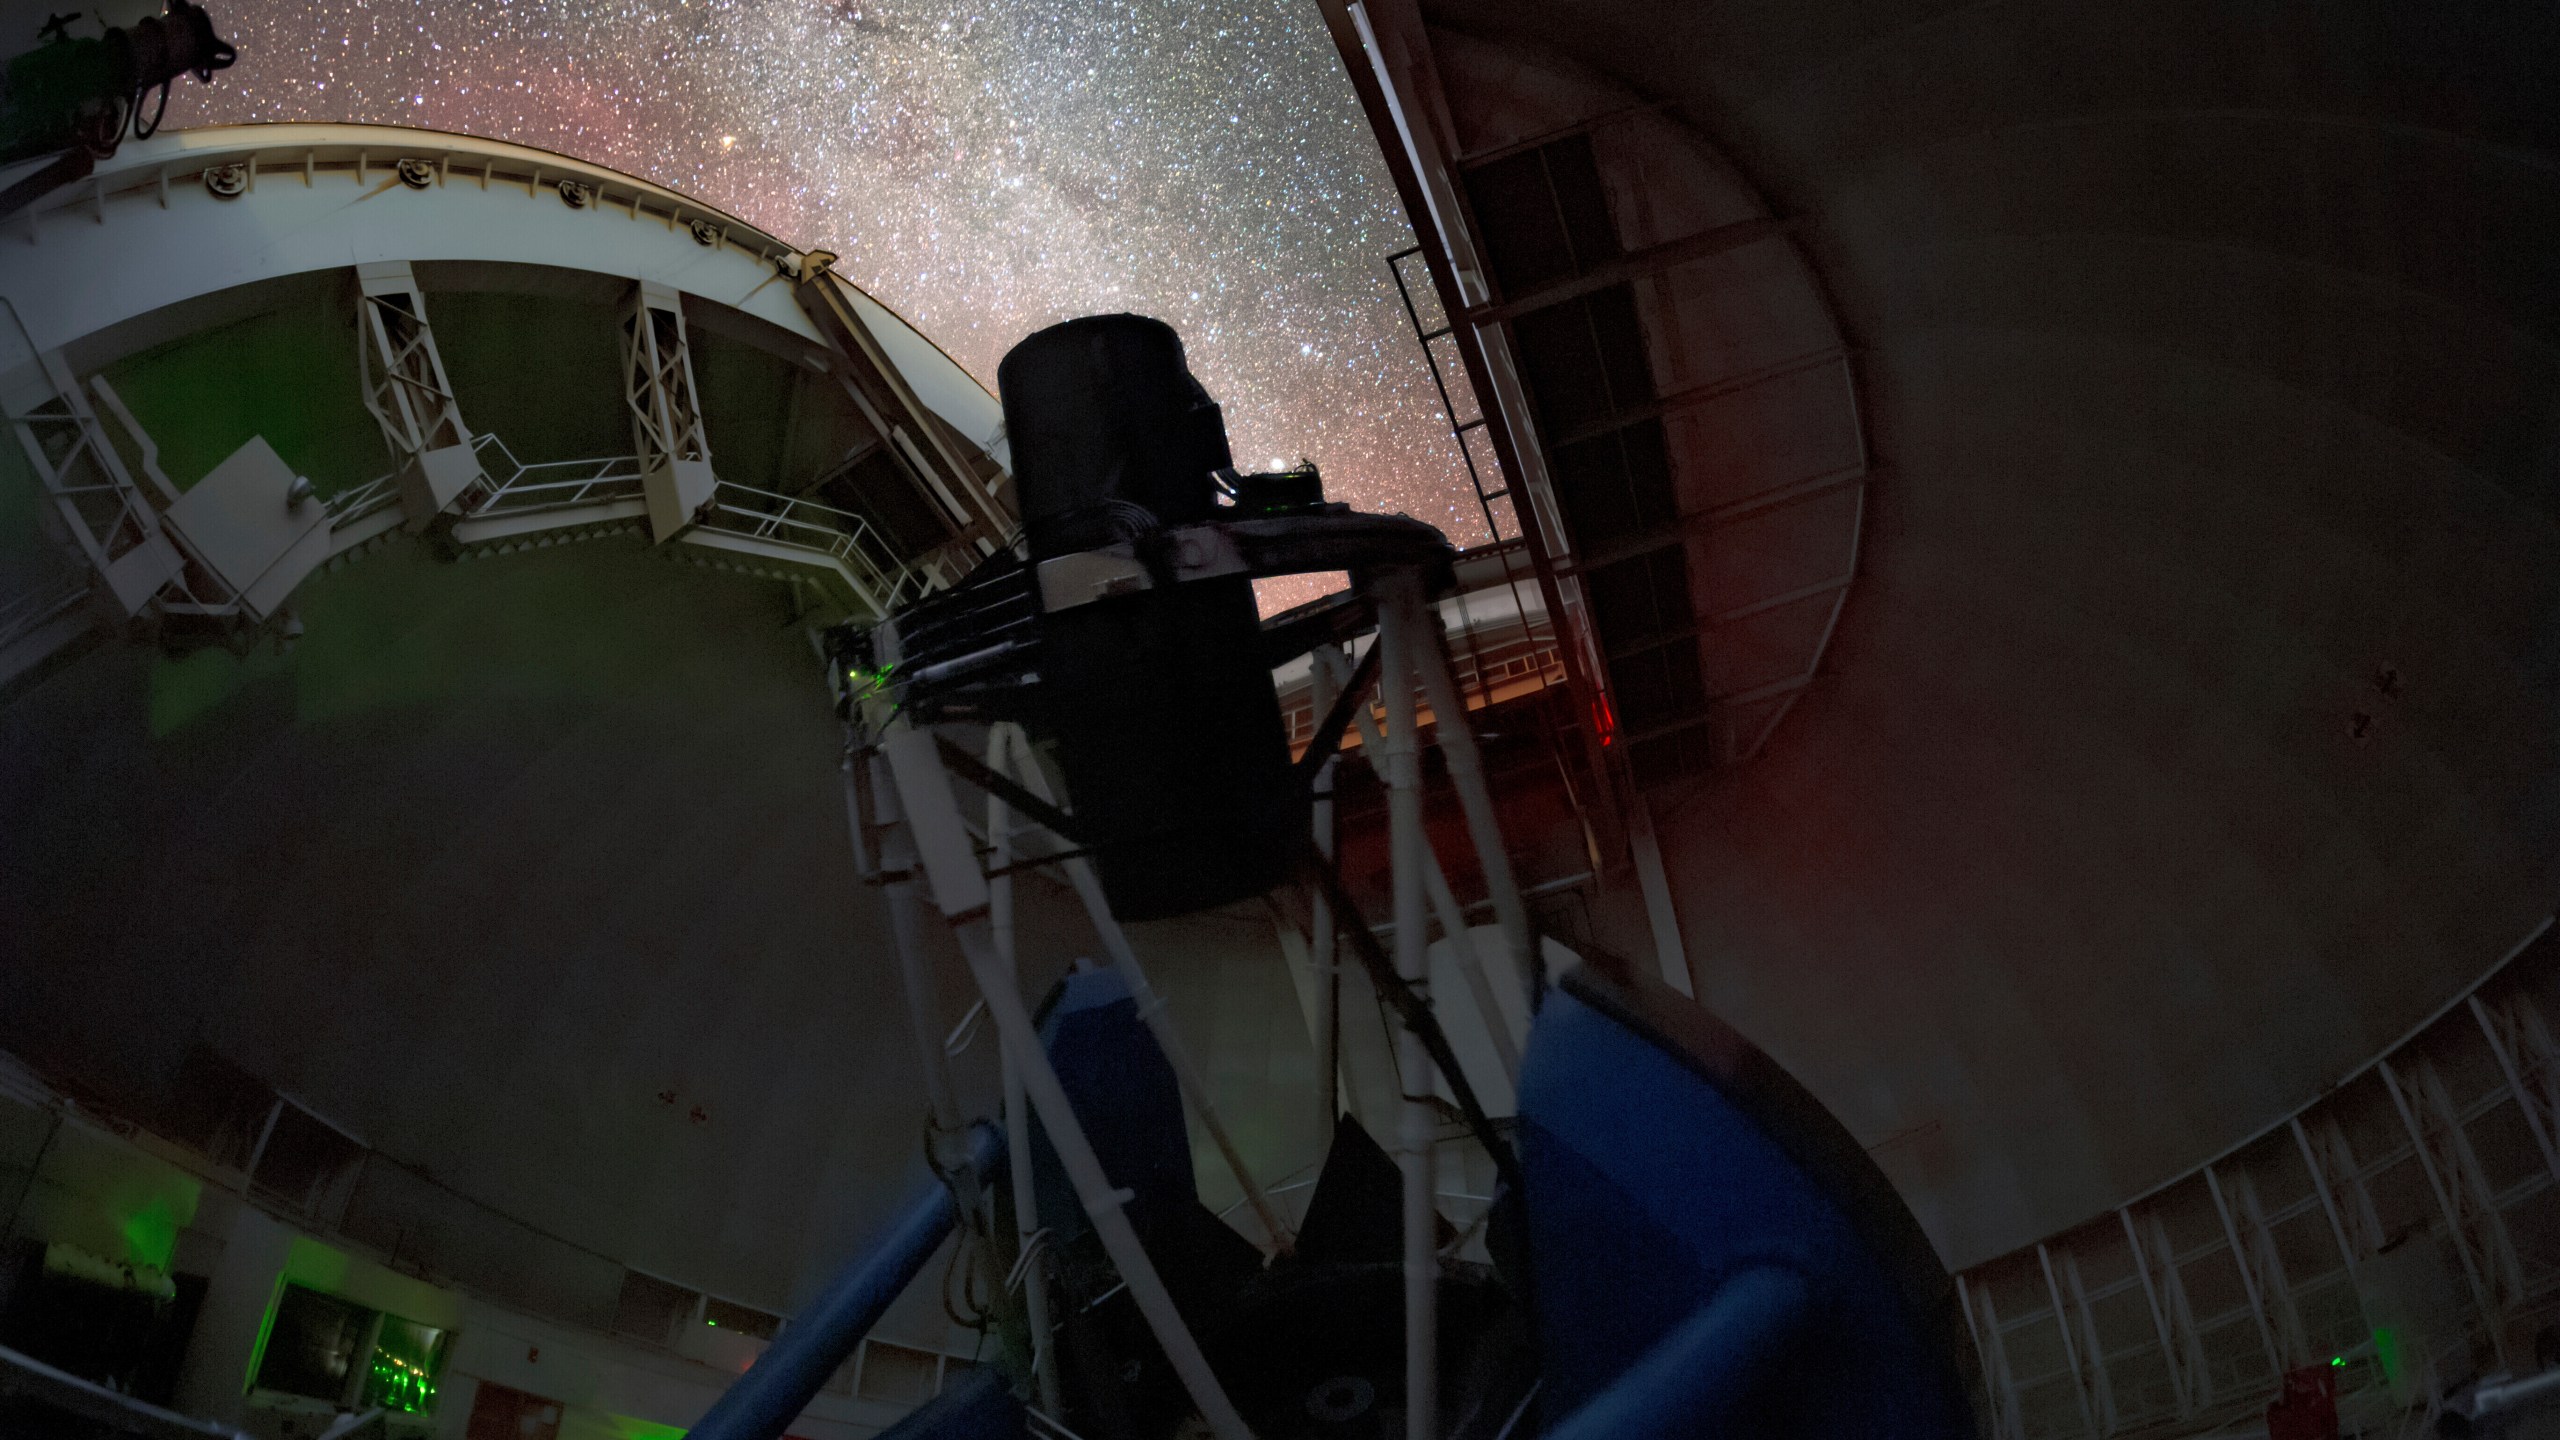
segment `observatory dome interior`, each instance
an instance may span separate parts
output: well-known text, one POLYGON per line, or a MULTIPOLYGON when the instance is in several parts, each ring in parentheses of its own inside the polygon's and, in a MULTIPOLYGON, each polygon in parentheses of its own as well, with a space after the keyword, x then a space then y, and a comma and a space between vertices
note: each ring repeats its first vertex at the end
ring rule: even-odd
MULTIPOLYGON (((1415 250, 1374 258, 1404 300, 1495 541, 1455 555, 1416 632, 1444 635, 1458 715, 1426 699, 1417 813, 1447 910, 1401 909, 1395 700, 1335 703, 1393 605, 1318 602, 1262 620, 1290 760, 1340 743, 1321 804, 1339 896, 1302 884, 1124 928, 1177 1038, 1198 1202, 1263 1251, 1308 1221, 1340 1111, 1388 1142, 1407 1104, 1438 1107, 1437 1213, 1485 1266, 1499 1167, 1460 1122, 1470 1081, 1503 1134, 1527 1127, 1526 1002, 1482 987, 1516 899, 1531 967, 1620 966, 1695 1002, 1803 1086, 1886 1180, 1945 1276, 1970 1404, 1992 1440, 2268 1435, 2289 1376, 2327 1372, 2346 1434, 2394 1434, 2472 1383, 2560 1358, 2560 246, 2560 11, 2528 5, 1652 0, 1306 0, 1412 224, 1415 250), (1391 987, 1357 960, 1349 929, 1413 936, 1462 1076, 1414 1098, 1391 987), (1502 853, 1483 849, 1452 729, 1472 734, 1502 853)), ((893 856, 838 639, 967 590, 1026 543, 1008 404, 819 247, 576 155, 420 128, 285 123, 167 130, 0 220, 0 1341, 222 1434, 305 1440, 373 1406, 391 1436, 681 1435, 900 1217, 947 1115, 1002 1115, 1001 1019, 964 938, 893 856)), ((800 1440, 865 1440, 1001 1362, 965 1247, 948 1245, 798 1412, 800 1440)), ((972 853, 1007 884, 1008 958, 1033 1006, 1117 943, 1063 863, 1022 863, 962 783, 972 853)), ((1005 765, 986 723, 942 727, 968 764, 1005 765)))

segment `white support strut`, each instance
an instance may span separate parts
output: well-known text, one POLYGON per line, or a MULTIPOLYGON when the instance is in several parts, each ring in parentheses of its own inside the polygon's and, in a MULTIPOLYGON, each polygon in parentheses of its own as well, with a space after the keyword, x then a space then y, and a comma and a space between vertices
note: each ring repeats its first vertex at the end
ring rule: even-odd
POLYGON ((488 489, 471 430, 463 419, 427 313, 423 292, 408 261, 368 262, 357 267, 360 339, 357 354, 364 402, 377 421, 392 459, 406 527, 421 530, 439 515, 488 489))
POLYGON ((930 1118, 937 1137, 962 1134, 962 1122, 942 1043, 942 1011, 931 965, 923 950, 916 855, 909 827, 905 827, 896 785, 884 757, 873 755, 865 776, 852 770, 863 761, 847 759, 848 803, 856 832, 857 854, 868 854, 877 868, 873 877, 880 884, 901 969, 903 995, 926 1086, 930 1118), (866 825, 861 791, 867 791, 871 814, 866 825), (866 832, 876 838, 869 845, 862 842, 866 832))
MULTIPOLYGON (((1513 967, 1533 1015, 1544 984, 1544 973, 1522 895, 1502 837, 1478 746, 1447 660, 1439 627, 1425 610, 1418 590, 1411 601, 1415 612, 1411 660, 1435 719, 1435 729, 1485 879, 1497 922, 1503 931, 1513 967)), ((1385 635, 1382 609, 1381 638, 1385 635)))
MULTIPOLYGON (((1339 946, 1330 896, 1320 886, 1310 886, 1310 958, 1317 997, 1310 1034, 1317 1074, 1318 1144, 1320 1150, 1330 1144, 1341 1108, 1340 1043, 1341 980, 1339 946)), ((1338 754, 1326 757, 1316 774, 1310 810, 1314 845, 1322 863, 1333 864, 1336 849, 1333 789, 1340 767, 1338 754)), ((1311 667, 1310 679, 1314 713, 1318 718, 1329 713, 1335 701, 1335 683, 1326 659, 1339 659, 1339 652, 1328 643, 1319 647, 1311 667)))
MULTIPOLYGON (((1435 853, 1430 849, 1426 832, 1421 869, 1434 915, 1454 950, 1453 958, 1487 1027, 1492 1044, 1507 1081, 1516 1084, 1520 1061, 1519 1041, 1493 991, 1491 976, 1435 853)), ((1365 749, 1384 783, 1383 758, 1388 751, 1369 706, 1361 703, 1354 708, 1353 719, 1365 749)), ((1348 664, 1337 655, 1320 657, 1316 669, 1337 685, 1348 680, 1348 664)))
POLYGON ((652 537, 660 544, 680 534, 700 516, 718 488, 690 356, 689 342, 680 295, 662 284, 644 281, 635 287, 622 317, 626 404, 631 416, 635 452, 639 458, 652 537))
MULTIPOLYGON (((1011 1184, 1028 1322, 1031 1331, 1035 1382, 1043 1409, 1054 1415, 1061 1411, 1046 1270, 1033 1251, 1038 1242, 1039 1226, 1027 1094, 1021 1070, 1010 1049, 1000 1049, 1004 1123, 1008 1142, 1011 1184)), ((1019 987, 1014 906, 1012 811, 1000 794, 988 794, 987 835, 991 849, 990 916, 993 939, 1009 987, 1019 987)), ((1007 765, 1007 753, 1018 740, 1019 728, 1008 721, 992 726, 987 745, 988 767, 1002 774, 1007 765)))
MULTIPOLYGON (((1062 861, 1072 887, 1080 899, 1114 969, 1129 990, 1139 1014, 1175 1072, 1180 1089, 1223 1158, 1277 1253, 1290 1254, 1293 1238, 1265 1189, 1253 1176, 1216 1107, 1206 1079, 1177 1030, 1112 911, 1091 861, 1078 857, 1062 861)), ((1018 778, 1038 799, 1055 804, 1055 794, 1026 741, 1017 735, 1018 778)))
POLYGON ((905 727, 882 737, 882 748, 920 864, 980 989, 1002 1044, 1015 1061, 1030 1099, 1101 1242, 1167 1359, 1217 1440, 1251 1440, 1251 1432, 1210 1368, 1122 1208, 1128 1195, 1112 1186, 1038 1037, 1036 1027, 995 950, 989 916, 991 894, 960 815, 932 733, 905 727))
MULTIPOLYGON (((1382 769, 1386 781, 1392 875, 1395 968, 1402 982, 1428 999, 1425 866, 1429 857, 1421 810, 1416 698, 1416 648, 1421 639, 1420 575, 1403 570, 1379 578, 1380 688, 1388 711, 1382 769)), ((1412 1440, 1437 1440, 1437 1278, 1432 1061, 1420 1031, 1409 1025, 1398 1031, 1397 1054, 1402 1097, 1396 1157, 1402 1174, 1407 1436, 1412 1440)))

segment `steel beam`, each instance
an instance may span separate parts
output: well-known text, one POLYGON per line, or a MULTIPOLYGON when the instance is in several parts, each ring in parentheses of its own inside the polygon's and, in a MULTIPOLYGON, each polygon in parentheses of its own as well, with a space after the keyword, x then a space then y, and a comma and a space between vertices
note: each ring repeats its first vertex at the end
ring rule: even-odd
POLYGON ((692 526, 712 503, 717 484, 693 370, 680 295, 665 286, 645 281, 636 285, 623 311, 621 326, 626 398, 653 540, 663 544, 692 526))
POLYGON ((108 438, 61 350, 39 352, 36 367, 49 394, 28 404, 12 397, 10 419, 24 453, 72 539, 89 561, 107 590, 129 615, 140 615, 186 567, 186 558, 164 530, 159 515, 108 438))
POLYGON ((408 261, 395 260, 358 265, 360 339, 358 357, 364 404, 375 417, 392 456, 407 529, 421 530, 450 508, 487 489, 469 430, 460 411, 428 317, 426 302, 408 261))
POLYGON ((2060 1272, 2065 1283, 2063 1292, 2070 1300, 2078 1324, 2090 1395, 2096 1406, 2102 1433, 2113 1434, 2120 1428, 2120 1419, 2095 1320, 2075 1252, 2066 1247, 2061 1256, 2060 1272))
POLYGON ((2129 1208, 2120 1208, 2116 1213, 2153 1322, 2164 1370, 2170 1381, 2174 1403, 2179 1413, 2184 1414, 2190 1409, 2184 1357, 2172 1339, 2172 1329, 2162 1287, 2155 1279, 2152 1265, 2136 1228, 2129 1208))
POLYGON ((2476 991, 2469 999, 2469 1007, 2534 1138, 2551 1177, 2560 1183, 2560 1051, 2538 1009, 2528 995, 2515 991, 2494 1002, 2485 1001, 2476 991))
POLYGON ((883 737, 884 756, 912 846, 921 870, 971 969, 1001 1041, 1018 1068, 1030 1100, 1098 1237, 1174 1371, 1217 1440, 1251 1440, 1251 1435, 1171 1298, 1123 1208, 1129 1193, 1112 1185, 1053 1067, 1017 990, 1008 981, 993 945, 989 915, 991 896, 931 734, 909 728, 883 737))
MULTIPOLYGON (((1993 1403, 1992 1434, 1995 1440, 2025 1440, 2020 1397, 2001 1335, 1999 1318, 1988 1288, 1970 1291, 1972 1303, 1979 1308, 1978 1336, 1985 1373, 1986 1392, 1993 1403)), ((1969 1324, 1974 1317, 1969 1310, 1969 1324)))
MULTIPOLYGON (((1617 780, 1601 732, 1610 714, 1602 657, 1579 580, 1558 572, 1572 561, 1569 536, 1528 408, 1526 393, 1501 327, 1455 322, 1452 330, 1469 383, 1476 395, 1541 588, 1579 711, 1592 803, 1605 847, 1614 854, 1625 842, 1617 780)), ((1438 88, 1429 57, 1413 53, 1401 22, 1419 22, 1408 6, 1378 25, 1359 0, 1320 0, 1319 8, 1411 221, 1444 313, 1456 319, 1492 297, 1442 145, 1426 121, 1427 99, 1414 87, 1438 88)))
POLYGON ((943 424, 906 381, 859 312, 841 279, 829 268, 834 258, 814 251, 800 260, 794 297, 835 354, 837 378, 958 539, 979 541, 982 552, 1006 538, 1015 520, 943 434, 943 424))
POLYGON ((2208 1167, 2207 1176, 2227 1210, 2226 1234, 2234 1237, 2234 1255, 2263 1314, 2274 1344, 2278 1371, 2310 1364, 2314 1359, 2292 1290, 2251 1176, 2244 1170, 2235 1169, 2230 1175, 2228 1189, 2221 1188, 2219 1176, 2208 1167))
POLYGON ((2355 1277, 2362 1261, 2379 1247, 2381 1237, 2369 1194, 2365 1191, 2344 1138, 2332 1121, 2323 1116, 2319 1123, 2323 1132, 2317 1144, 2298 1116, 2288 1122, 2351 1279, 2355 1277))
POLYGON ((2074 1338, 2070 1311, 2065 1304, 2048 1247, 2041 1242, 2035 1246, 2058 1336, 2062 1345, 2065 1362, 2072 1375, 2075 1397, 2086 1430, 2094 1435, 2098 1430, 2097 1412, 2087 1377, 2081 1366, 2080 1347, 2074 1338))
POLYGON ((2432 1063, 2421 1057, 2403 1071, 2386 1060, 2376 1063, 2447 1224, 2448 1235, 2461 1260, 2482 1319, 2504 1358, 2503 1319, 2524 1302, 2524 1286, 2513 1245, 2462 1123, 2432 1063))

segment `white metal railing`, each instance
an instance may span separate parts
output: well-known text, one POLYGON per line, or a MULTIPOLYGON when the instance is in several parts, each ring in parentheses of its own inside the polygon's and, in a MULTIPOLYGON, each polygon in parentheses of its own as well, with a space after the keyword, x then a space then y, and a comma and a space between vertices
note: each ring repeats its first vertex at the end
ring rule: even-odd
POLYGON ((2549 1243, 2560 1208, 2560 1047, 2543 1007, 2560 949, 2538 943, 2555 922, 2548 918, 2478 980, 2361 1067, 2323 1089, 2303 1107, 2195 1169, 2042 1241, 1959 1270, 1956 1286, 1982 1364, 1987 1440, 2097 1440, 2104 1435, 2221 1436, 2256 1425, 2288 1369, 2334 1370, 2339 1407, 2354 1434, 2433 1433, 2440 1401, 2475 1371, 2526 1363, 2520 1338, 2560 1316, 2560 1254, 2549 1243), (2432 1248, 2424 1282, 2365 1269, 2413 1235, 2432 1248), (2394 1333, 2411 1284, 2441 1283, 2442 1311, 2413 1331, 2394 1333))
POLYGON ((0 602, 0 650, 5 648, 80 605, 88 595, 88 584, 85 578, 54 587, 42 588, 0 602))
POLYGON ((699 522, 703 528, 755 540, 816 551, 837 561, 860 588, 885 611, 929 589, 931 578, 921 567, 904 564, 864 516, 812 501, 729 482, 720 482, 699 522))
POLYGON ((398 502, 396 475, 388 473, 339 493, 324 503, 332 528, 343 527, 398 502))
POLYGON ((496 434, 485 432, 474 439, 472 447, 490 487, 487 493, 468 505, 464 513, 472 518, 519 514, 640 498, 644 481, 638 457, 626 455, 581 460, 528 463, 520 461, 496 434))
MULTIPOLYGON (((867 517, 810 500, 722 481, 696 522, 703 529, 815 554, 832 561, 884 613, 956 578, 940 553, 903 561, 867 517)), ((472 443, 486 486, 463 501, 461 516, 470 519, 525 515, 642 498, 645 489, 641 461, 632 455, 531 463, 520 461, 495 433, 482 433, 472 443)), ((327 503, 332 526, 341 528, 399 502, 396 476, 387 474, 334 496, 327 503)))

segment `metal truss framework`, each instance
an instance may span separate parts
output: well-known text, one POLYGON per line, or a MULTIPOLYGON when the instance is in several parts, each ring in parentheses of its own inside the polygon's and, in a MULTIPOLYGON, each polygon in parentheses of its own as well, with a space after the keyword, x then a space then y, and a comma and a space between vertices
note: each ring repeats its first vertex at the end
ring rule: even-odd
POLYGON ((433 333, 423 293, 407 261, 389 261, 359 265, 359 369, 364 403, 377 421, 395 464, 394 480, 409 528, 417 531, 457 504, 466 505, 488 489, 473 450, 473 434, 463 419, 433 333))
POLYGON ((369 343, 359 349, 367 405, 381 426, 387 444, 397 459, 408 460, 435 449, 470 443, 471 433, 462 418, 427 318, 424 297, 406 262, 364 265, 359 271, 363 329, 369 343))
POLYGON ((62 353, 55 349, 35 357, 47 394, 24 408, 13 407, 9 418, 26 457, 49 497, 67 535, 87 559, 126 615, 139 615, 184 568, 187 560, 160 523, 158 511, 137 483, 91 407, 62 353))
MULTIPOLYGON (((2461 1115, 2433 1062, 2422 1056, 2398 1068, 2387 1058, 2375 1065, 2413 1142, 2416 1159, 2441 1210, 2446 1235, 2456 1253, 2481 1314, 2491 1320, 2492 1337, 2504 1351, 2500 1322, 2526 1303, 2526 1289, 2517 1255, 2461 1115)), ((2521 996, 2513 1003, 2529 1005, 2521 996)))
POLYGON ((624 391, 653 539, 664 544, 704 517, 716 485, 680 297, 666 286, 644 281, 635 287, 621 315, 624 391))
MULTIPOLYGON (((1275 1255, 1292 1248, 1290 1228, 1225 1134, 1205 1081, 1176 1036, 1087 859, 1069 835, 1018 826, 1002 795, 1018 783, 1023 807, 1054 807, 1054 796, 1026 742, 1007 726, 995 726, 977 782, 990 793, 983 842, 959 810, 950 782, 955 743, 898 715, 887 702, 865 695, 848 732, 842 780, 857 862, 885 896, 937 1138, 965 1133, 946 1062, 980 1012, 1000 1039, 1008 1137, 1027 1137, 1035 1113, 1054 1142, 1063 1169, 1150 1331, 1211 1432, 1222 1440, 1249 1440, 1249 1434, 1122 1210, 1130 1194, 1107 1180, 1025 1008, 1014 963, 1012 873, 1039 862, 1063 865, 1109 958, 1166 1055, 1188 1108, 1226 1158, 1275 1255), (941 913, 976 983, 979 1003, 948 1038, 933 968, 919 940, 928 903, 941 913)), ((1388 790, 1394 901, 1393 973, 1413 1004, 1431 1005, 1425 917, 1438 904, 1453 940, 1469 934, 1449 900, 1421 813, 1419 703, 1430 703, 1444 719, 1436 728, 1513 965, 1535 964, 1523 906, 1503 848, 1481 762, 1426 606, 1419 571, 1395 570, 1370 578, 1379 608, 1377 697, 1386 713, 1383 733, 1365 706, 1354 706, 1388 790)), ((1433 1051, 1417 1023, 1398 1033, 1396 1157, 1402 1184, 1406 1394, 1433 1397, 1440 1391, 1436 1274, 1439 1120, 1427 1077, 1453 1058, 1433 1051)), ((1404 1431, 1420 1440, 1439 1433, 1435 1404, 1407 1406, 1404 1431)), ((1033 1304, 1046 1308, 1030 1234, 1022 1235, 1033 1304)), ((1034 1373, 1045 1397, 1050 1391, 1045 1336, 1034 1336, 1034 1373)), ((1524 986, 1524 1006, 1538 981, 1525 967, 1503 976, 1524 986)), ((1065 811, 1045 823, 1065 830, 1065 811)), ((1318 673, 1348 680, 1341 666, 1318 673)))
POLYGON ((989 476, 967 461, 945 433, 949 427, 924 404, 863 317, 851 291, 833 276, 833 255, 813 251, 784 272, 798 280, 794 298, 833 351, 835 377, 891 455, 950 527, 954 539, 929 562, 948 569, 952 580, 980 555, 989 554, 1012 535, 1014 520, 994 496, 989 476))
POLYGON ((2560 1249, 2521 1246, 2519 1236, 2551 1234, 2560 1215, 2560 1055, 2541 998, 2560 992, 2560 946, 2539 944, 2549 921, 2454 1005, 2276 1128, 2095 1222, 1958 1274, 1958 1287, 1981 1365, 1984 1433, 1996 1440, 2060 1440, 2064 1437, 2205 1435, 2254 1426, 2286 1370, 2325 1365, 2339 1371, 2342 1413, 2351 1427, 2427 1422, 2445 1387, 2464 1378, 2473 1353, 2507 1355, 2527 1326, 2560 1318, 2560 1249), (2460 1323, 2441 1333, 2394 1334, 2397 1291, 2414 1263, 2462 1298, 2460 1323))
MULTIPOLYGON (((685 483, 678 530, 688 542, 732 557, 710 563, 796 581, 807 576, 864 612, 881 614, 952 578, 948 565, 909 562, 867 518, 807 499, 717 481, 709 471, 709 449, 679 297, 662 286, 637 284, 623 319, 626 392, 638 454, 526 464, 494 434, 475 434, 463 419, 429 319, 426 300, 407 262, 357 266, 359 396, 379 426, 396 468, 324 502, 328 539, 317 564, 352 557, 394 528, 417 530, 444 515, 465 555, 555 542, 556 538, 624 532, 649 514, 653 475, 685 483)), ((30 341, 6 404, 7 420, 56 514, 58 533, 88 571, 0 599, 0 682, 23 674, 93 629, 89 594, 102 591, 126 617, 180 616, 228 623, 263 619, 189 545, 168 514, 183 498, 157 464, 158 446, 101 374, 82 381, 62 350, 36 351, 30 341), (127 446, 114 439, 108 418, 121 426, 127 446)))

